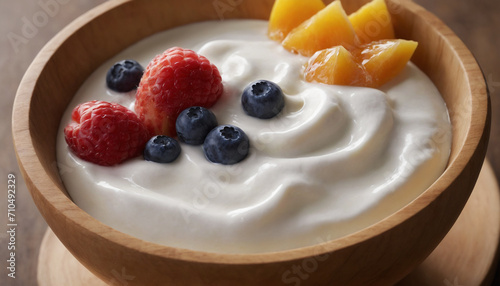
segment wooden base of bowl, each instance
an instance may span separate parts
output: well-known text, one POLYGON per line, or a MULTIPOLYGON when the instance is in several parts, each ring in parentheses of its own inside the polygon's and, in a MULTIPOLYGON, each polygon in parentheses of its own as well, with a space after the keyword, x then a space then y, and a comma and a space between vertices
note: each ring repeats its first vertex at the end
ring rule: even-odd
MULTIPOLYGON (((500 195, 497 181, 489 163, 485 162, 474 190, 462 213, 449 233, 429 257, 407 277, 396 285, 401 286, 446 285, 489 285, 493 277, 497 259, 496 255, 500 237, 500 195)), ((63 285, 72 286, 82 286, 86 285, 103 286, 107 285, 89 271, 74 258, 49 228, 46 232, 41 245, 38 266, 38 280, 39 286, 63 285)), ((135 278, 128 274, 122 269, 116 269, 114 274, 118 285, 127 285, 127 281, 135 278)))

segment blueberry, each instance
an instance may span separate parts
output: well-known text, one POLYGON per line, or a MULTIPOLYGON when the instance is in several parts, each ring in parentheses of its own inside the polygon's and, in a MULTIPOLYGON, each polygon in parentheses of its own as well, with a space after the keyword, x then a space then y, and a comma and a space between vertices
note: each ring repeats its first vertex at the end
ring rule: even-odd
POLYGON ((262 119, 268 119, 273 117, 280 113, 284 106, 284 96, 280 87, 276 84, 270 81, 264 80, 258 80, 248 85, 243 91, 241 100, 244 111, 250 116, 262 119))
POLYGON ((142 76, 144 72, 144 68, 137 62, 133 60, 124 60, 114 64, 108 71, 106 77, 106 83, 109 88, 115 91, 120 92, 127 92, 137 88, 140 82, 142 76))
POLYGON ((199 145, 203 143, 208 133, 214 128, 218 125, 216 117, 211 111, 203 107, 195 106, 186 109, 181 112, 176 121, 176 129, 179 141, 192 145, 199 145))
POLYGON ((207 135, 203 144, 203 150, 207 159, 212 162, 227 165, 235 164, 246 158, 249 152, 249 140, 246 134, 238 127, 230 125, 220 125, 210 131, 208 135, 207 135))
POLYGON ((161 163, 169 163, 175 161, 178 157, 181 151, 181 147, 177 140, 168 136, 158 135, 151 138, 146 144, 143 154, 145 160, 150 161, 161 163))

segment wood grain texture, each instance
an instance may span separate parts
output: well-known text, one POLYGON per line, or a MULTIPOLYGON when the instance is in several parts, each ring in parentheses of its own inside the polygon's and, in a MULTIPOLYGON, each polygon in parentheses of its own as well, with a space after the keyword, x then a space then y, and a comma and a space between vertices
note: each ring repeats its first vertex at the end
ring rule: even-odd
MULTIPOLYGON (((387 285, 399 280, 423 260, 437 245, 455 221, 471 192, 484 158, 489 128, 489 108, 485 85, 480 71, 471 54, 446 26, 413 2, 391 2, 390 8, 396 23, 398 37, 418 40, 421 45, 415 56, 415 63, 428 74, 440 90, 450 110, 454 135, 450 163, 440 179, 416 200, 400 211, 373 226, 344 238, 314 246, 276 253, 253 255, 223 255, 171 248, 145 242, 116 231, 93 219, 70 201, 62 185, 55 164, 55 138, 61 115, 76 90, 87 76, 103 61, 130 44, 152 33, 190 22, 220 18, 209 2, 191 1, 152 1, 118 1, 108 2, 77 20, 58 35, 42 50, 29 69, 22 81, 16 97, 13 118, 13 134, 18 157, 27 185, 38 208, 54 232, 73 255, 97 276, 110 283, 114 281, 112 273, 118 269, 133 269, 135 278, 130 285, 182 284, 187 285, 232 285, 237 282, 241 285, 274 285, 285 282, 283 273, 320 255, 325 258, 302 284, 317 285, 387 285), (178 13, 189 9, 189 14, 178 13), (124 17, 132 21, 119 21, 124 17)), ((267 18, 273 1, 242 2, 238 8, 227 14, 227 18, 267 18)))
MULTIPOLYGON (((0 226, 0 260, 5 261, 9 255, 7 247, 8 238, 6 234, 7 205, 6 200, 7 196, 6 179, 9 173, 16 175, 16 220, 17 224, 16 235, 16 256, 17 260, 16 269, 16 279, 7 278, 7 267, 0 267, 0 285, 13 286, 32 286, 36 285, 37 258, 41 240, 46 229, 47 224, 37 209, 22 177, 17 163, 12 140, 11 120, 12 108, 16 91, 22 78, 28 67, 34 58, 47 42, 65 26, 86 11, 106 0, 78 1, 59 1, 67 3, 58 5, 52 16, 47 17, 47 22, 37 28, 36 33, 30 34, 28 38, 23 35, 24 21, 32 22, 35 15, 39 15, 44 11, 37 1, 25 0, 18 0, 14 1, 1 1, 0 8, 0 83, 2 89, 0 99, 0 111, 3 119, 0 123, 0 174, 4 183, 0 189, 0 215, 3 222, 0 226), (15 45, 9 39, 9 35, 14 34, 24 39, 19 45, 15 45)), ((44 3, 51 1, 39 1, 44 3)), ((6 266, 3 262, 2 266, 6 266)))
MULTIPOLYGON (((492 278, 489 271, 495 262, 495 256, 500 236, 500 195, 496 178, 489 163, 486 161, 471 196, 459 218, 450 231, 438 246, 425 261, 395 286, 433 286, 448 282, 452 285, 490 285, 492 278), (464 268, 468 271, 460 271, 464 268)), ((43 240, 39 260, 38 276, 39 286, 65 285, 70 286, 101 286, 108 285, 95 276, 75 259, 65 248, 52 231, 48 228, 43 240)), ((114 272, 115 280, 121 280, 122 284, 127 284, 136 277, 121 269, 114 272)))
MULTIPOLYGON (((89 285, 96 286, 103 286, 108 285, 92 274, 89 270, 79 263, 77 259, 70 253, 58 239, 56 235, 49 228, 45 233, 42 242, 38 262, 37 280, 39 286, 52 286, 56 285, 73 286, 85 286, 89 285)), ((118 278, 123 274, 117 271, 118 278)))
MULTIPOLYGON (((464 7, 464 3, 468 1, 461 1, 459 6, 454 4, 457 3, 453 1, 451 2, 447 0, 445 1, 422 1, 425 2, 430 2, 426 4, 428 4, 430 8, 435 7, 433 6, 439 7, 439 6, 447 8, 442 10, 447 12, 447 14, 443 16, 449 15, 451 23, 460 23, 466 19, 473 19, 473 18, 477 19, 482 18, 475 15, 477 17, 471 17, 472 15, 464 15, 458 19, 452 15, 453 12, 448 12, 449 11, 455 11, 456 8, 464 7)), ((11 86, 11 92, 13 95, 13 91, 19 82, 20 76, 26 67, 27 64, 31 61, 30 57, 24 58, 21 56, 25 53, 21 52, 22 55, 11 56, 13 58, 23 62, 25 66, 21 68, 12 64, 9 66, 13 66, 13 68, 8 70, 15 70, 11 74, 7 74, 6 77, 1 77, 4 82, 3 86, 11 86), (13 78, 15 80, 8 80, 13 78)), ((36 214, 36 212, 31 203, 31 206, 26 207, 26 214, 32 214, 30 215, 25 215, 24 218, 26 223, 24 224, 25 228, 25 234, 29 234, 33 232, 37 232, 37 228, 39 233, 38 238, 40 238, 40 230, 43 230, 43 227, 36 227, 43 224, 43 220, 36 214), (31 218, 36 219, 38 222, 31 227, 29 224, 31 218)), ((2 167, 6 170, 12 170, 16 171, 17 169, 14 162, 14 157, 13 153, 12 148, 8 148, 2 152, 5 152, 6 156, 2 156, 2 160, 4 158, 11 161, 6 161, 6 163, 2 163, 2 167)), ((475 53, 480 56, 477 58, 481 59, 481 57, 486 58, 487 56, 487 60, 483 61, 492 66, 496 67, 500 66, 499 64, 494 64, 495 62, 498 63, 498 57, 495 57, 495 53, 475 53)), ((82 4, 83 0, 82 3, 78 2, 72 3, 76 5, 71 5, 71 12, 78 12, 83 11, 95 3, 82 4)), ((33 239, 36 244, 31 243, 25 243, 25 245, 32 245, 30 249, 25 250, 26 258, 31 256, 36 255, 36 247, 37 247, 36 243, 37 239, 33 239)), ((51 35, 47 36, 42 32, 38 35, 40 35, 38 39, 36 37, 30 42, 33 43, 36 41, 41 41, 41 39, 46 41, 51 35)), ((37 46, 38 45, 29 45, 29 49, 31 53, 31 58, 35 54, 38 49, 40 49, 41 45, 37 46)), ((7 66, 8 63, 12 63, 12 61, 7 61, 7 65, 5 59, 9 58, 9 54, 2 53, 1 57, 4 61, 1 62, 2 66, 7 66)), ((466 38, 470 39, 471 41, 478 36, 473 36, 467 37, 468 31, 467 27, 463 27, 462 31, 466 38)), ((475 6, 474 8, 482 9, 486 12, 491 11, 490 7, 483 6, 479 5, 469 5, 471 6, 475 6)), ((31 202, 31 198, 24 196, 25 199, 23 205, 29 205, 31 202)), ((493 75, 493 81, 497 78, 494 76, 498 75, 498 72, 495 73, 495 69, 491 69, 489 73, 493 75)), ((498 143, 498 136, 494 135, 499 133, 498 132, 493 134, 492 141, 497 140, 498 143)), ((70 15, 66 17, 71 17, 71 15, 78 15, 74 13, 73 14, 65 12, 63 16, 70 15)), ((20 18, 22 15, 13 14, 11 17, 16 17, 20 18)), ((32 285, 34 284, 28 283, 21 283, 20 285, 32 285)), ((6 104, 7 108, 3 108, 9 110, 10 110, 10 104, 6 104)), ((28 265, 27 259, 26 261, 25 259, 22 265, 28 265)), ((50 21, 56 22, 54 21, 62 22, 59 20, 54 18, 54 19, 50 21)), ((25 235, 23 237, 35 237, 37 236, 25 235)), ((13 51, 9 47, 4 50, 8 51, 13 51)), ((488 25, 483 29, 488 32, 488 25)), ((34 259, 28 263, 35 264, 34 259)), ((20 277, 25 277, 27 276, 26 272, 20 277)), ((11 3, 19 3, 22 1, 14 1, 11 3)), ((475 41, 474 44, 479 45, 479 41, 475 41)), ((488 46, 486 42, 483 41, 484 46, 488 46)), ((2 19, 9 19, 8 15, 2 19)), ((493 157, 492 163, 495 167, 494 161, 495 161, 493 157)), ((31 272, 33 272, 34 267, 31 267, 31 272)), ((492 37, 493 41, 498 38, 492 37)), ((6 99, 8 100, 12 100, 12 97, 6 99)), ((467 11, 471 10, 474 11, 474 9, 467 9, 467 11)), ((28 12, 28 15, 31 15, 33 13, 28 12)), ((3 136, 3 138, 9 137, 8 134, 7 136, 3 136)), ((35 11, 40 8, 35 7, 35 11)), ((8 128, 4 128, 9 133, 8 128)), ((24 194, 26 194, 26 190, 24 188, 24 194)), ((490 25, 490 28, 493 28, 493 25, 490 25)), ((493 96, 492 100, 494 101, 495 98, 493 96)), ((473 20, 469 20, 469 24, 473 20)), ((20 186, 21 190, 24 186, 20 186)), ((20 20, 15 18, 14 18, 14 20, 20 20)), ((416 2, 422 2, 421 0, 416 2)), ((485 16, 485 13, 481 14, 485 16)), ((62 25, 58 26, 62 28, 62 25)), ((478 35, 475 32, 474 35, 478 35)), ((493 146, 498 146, 497 144, 493 146)), ((491 44, 488 45, 491 47, 491 44)), ((6 26, 2 26, 2 28, 6 26)), ((496 121, 493 122, 496 123, 496 121)))
POLYGON ((458 219, 450 231, 440 244, 422 264, 400 282, 396 286, 428 286, 445 284, 454 285, 490 285, 494 277, 491 269, 496 263, 500 233, 500 195, 496 178, 490 164, 485 162, 477 183, 471 196, 458 219))

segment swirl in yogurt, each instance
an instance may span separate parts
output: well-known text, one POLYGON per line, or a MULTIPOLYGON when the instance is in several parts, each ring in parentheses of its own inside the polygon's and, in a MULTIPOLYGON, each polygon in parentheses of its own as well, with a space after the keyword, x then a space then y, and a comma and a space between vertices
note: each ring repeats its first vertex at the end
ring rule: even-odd
POLYGON ((446 107, 437 89, 422 71, 411 63, 396 79, 379 89, 327 85, 307 82, 301 78, 301 71, 308 58, 290 53, 266 37, 267 22, 258 20, 230 20, 230 21, 198 23, 172 29, 147 38, 115 56, 94 72, 79 90, 62 119, 58 145, 58 158, 61 176, 70 196, 78 206, 100 221, 118 230, 145 240, 170 246, 219 253, 257 253, 283 250, 306 246, 347 235, 375 223, 401 208, 419 195, 439 177, 447 163, 451 146, 451 127, 446 107), (83 161, 73 155, 65 144, 62 129, 69 122, 72 108, 79 103, 97 99, 117 102, 133 109, 134 94, 120 95, 107 91, 103 79, 107 70, 114 62, 127 58, 135 59, 145 66, 156 55, 173 46, 190 48, 205 56, 218 67, 222 75, 225 91, 221 99, 212 109, 220 124, 233 124, 243 129, 250 139, 251 148, 249 157, 236 165, 228 166, 210 163, 199 146, 182 145, 182 153, 174 164, 158 164, 135 158, 115 167, 104 167, 83 161), (250 82, 261 79, 273 81, 281 87, 285 95, 285 108, 277 117, 266 120, 250 117, 243 112, 240 99, 242 91, 250 82))

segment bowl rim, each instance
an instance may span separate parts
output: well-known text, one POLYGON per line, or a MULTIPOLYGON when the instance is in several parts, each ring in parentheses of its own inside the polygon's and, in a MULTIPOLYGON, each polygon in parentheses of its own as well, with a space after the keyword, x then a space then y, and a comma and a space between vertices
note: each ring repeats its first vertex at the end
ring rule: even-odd
MULTIPOLYGON (((111 228, 91 216, 81 209, 68 197, 58 187, 47 174, 37 155, 31 135, 29 119, 25 111, 29 109, 33 93, 40 75, 53 54, 64 42, 68 37, 96 18, 102 16, 111 10, 134 1, 130 0, 116 0, 103 3, 79 17, 63 29, 45 45, 29 67, 21 82, 14 101, 12 120, 12 131, 16 155, 23 176, 33 196, 33 188, 37 189, 39 199, 46 200, 48 205, 74 224, 93 233, 103 239, 130 249, 143 252, 149 255, 200 263, 241 264, 269 263, 307 258, 314 254, 327 253, 346 248, 381 234, 405 221, 430 204, 455 180, 470 161, 484 134, 488 129, 489 107, 489 97, 482 73, 476 61, 461 64, 466 72, 466 76, 471 95, 471 120, 482 134, 472 133, 470 122, 464 142, 454 159, 449 162, 445 170, 434 183, 414 200, 398 211, 378 222, 354 233, 334 240, 294 249, 272 252, 241 254, 205 252, 162 245, 140 239, 111 228), (482 78, 482 81, 472 79, 482 78)), ((474 57, 462 42, 446 25, 434 25, 440 37, 452 45, 452 49, 459 59, 474 57)), ((402 0, 404 7, 424 22, 443 23, 436 16, 411 1, 402 0)))

